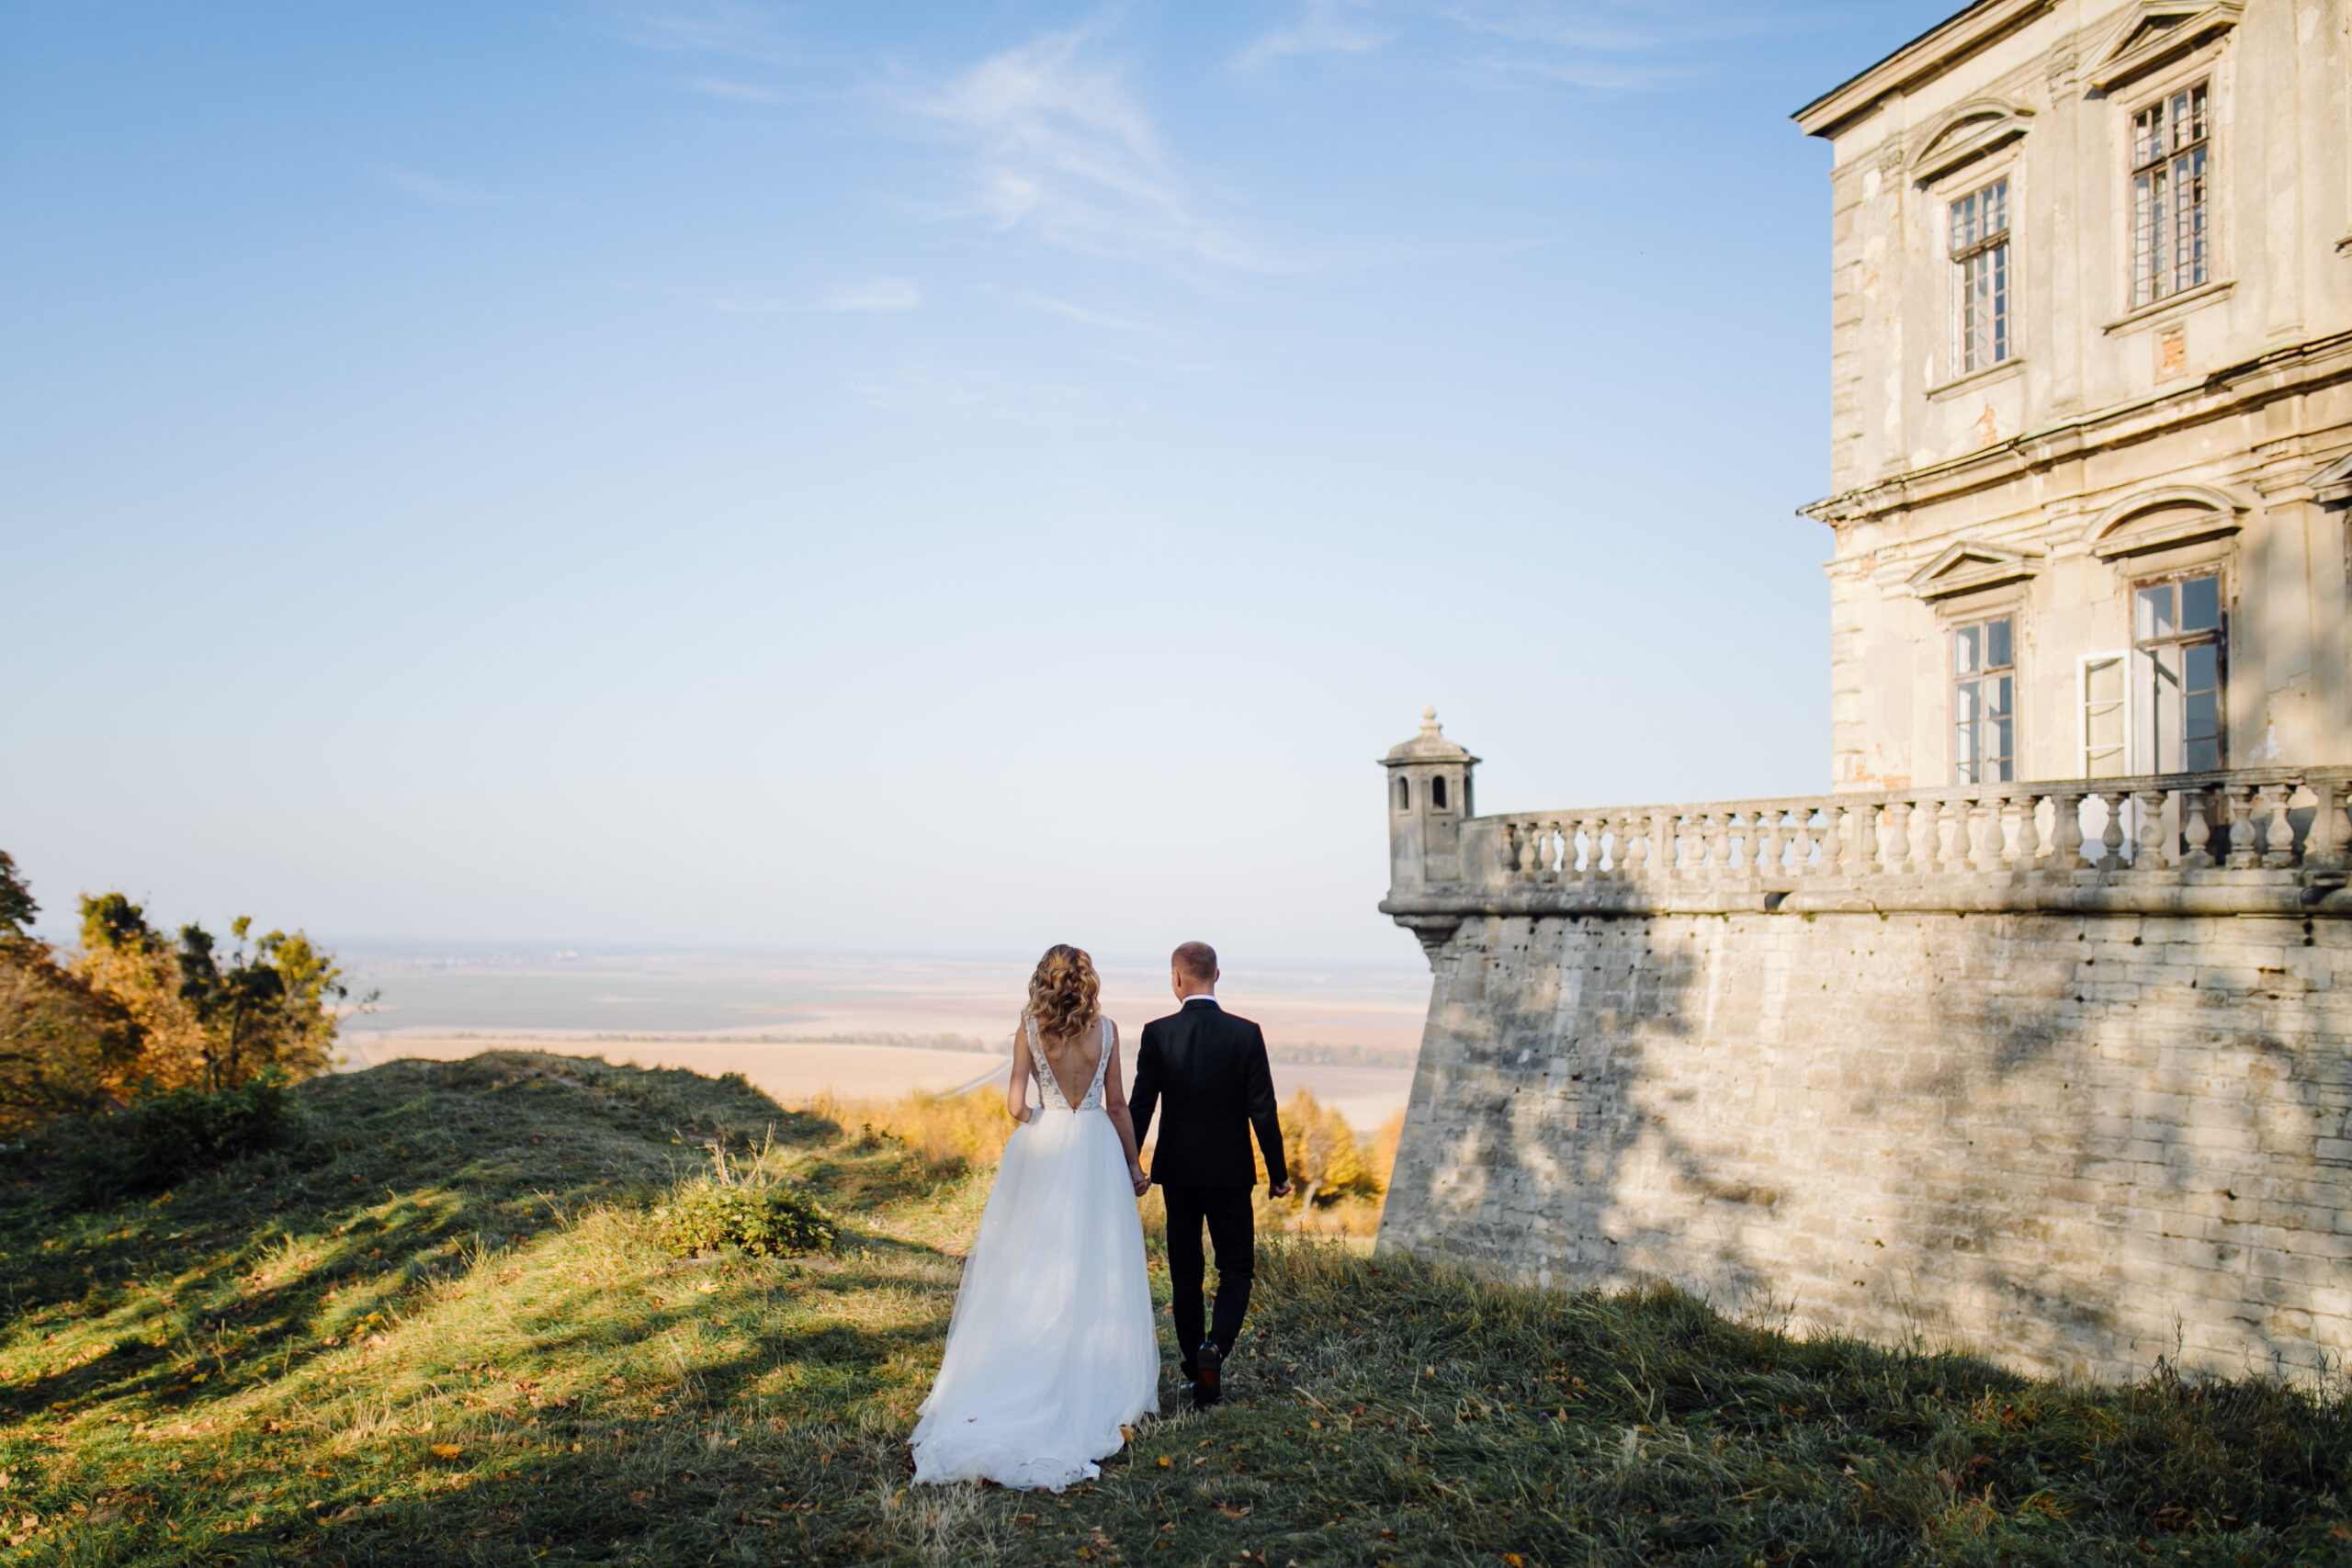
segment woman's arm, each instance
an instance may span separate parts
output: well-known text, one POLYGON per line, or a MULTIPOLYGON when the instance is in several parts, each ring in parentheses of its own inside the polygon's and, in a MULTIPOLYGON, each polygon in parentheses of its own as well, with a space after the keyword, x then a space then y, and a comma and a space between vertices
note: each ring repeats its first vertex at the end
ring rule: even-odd
POLYGON ((1136 1196, 1141 1197, 1149 1188, 1149 1179, 1141 1164, 1137 1141, 1123 1087, 1117 1051, 1116 1025, 1112 1027, 1111 1056, 1105 1071, 1103 1100, 1105 1111, 1119 1135, 1136 1196))
POLYGON ((1027 1091, 1029 1065, 1023 1029, 1016 1029, 1013 1039, 1012 1068, 1006 1089, 1006 1104, 1008 1111, 1016 1122, 1026 1124, 1030 1118, 1027 1091))

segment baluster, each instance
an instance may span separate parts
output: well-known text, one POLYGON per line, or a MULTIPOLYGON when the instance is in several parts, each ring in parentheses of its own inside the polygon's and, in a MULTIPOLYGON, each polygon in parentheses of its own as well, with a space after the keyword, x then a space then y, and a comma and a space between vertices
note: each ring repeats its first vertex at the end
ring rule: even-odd
POLYGON ((2151 872, 2162 868, 2170 858, 2168 838, 2164 826, 2163 816, 2168 792, 2161 789, 2136 791, 2133 797, 2138 807, 2135 852, 2132 863, 2133 869, 2151 872))
POLYGON ((1627 818, 1626 826, 1632 836, 1626 844, 1623 879, 1632 884, 1645 880, 1648 871, 1649 847, 1651 837, 1657 830, 1657 818, 1654 816, 1647 819, 1627 818))
POLYGON ((1750 859, 1752 871, 1759 876, 1776 876, 1781 874, 1786 851, 1782 830, 1782 812, 1766 809, 1751 813, 1750 859))
POLYGON ((2070 874, 2086 868, 2086 861, 2082 852, 2084 839, 2081 823, 2082 794, 2065 790, 2052 795, 2053 808, 2052 829, 2058 871, 2070 874))
POLYGON ((2261 787, 2260 796, 2269 809, 2266 852, 2261 862, 2266 867, 2285 868, 2295 865, 2294 835, 2288 807, 2294 788, 2291 784, 2273 784, 2261 787))
POLYGON ((1820 840, 1821 856, 1818 872, 1823 877, 1836 877, 1843 874, 1847 840, 1852 813, 1849 809, 1831 801, 1819 807, 1826 820, 1820 840))
POLYGON ((1679 876, 1693 880, 1702 874, 1704 850, 1702 826, 1692 813, 1677 813, 1675 819, 1673 868, 1679 876))
POLYGON ((2018 826, 2012 863, 2018 871, 2030 872, 2039 870, 2038 861, 2041 850, 2038 818, 2042 796, 2029 790, 2014 797, 2018 807, 2018 826))
POLYGON ((1911 868, 1913 804, 1907 801, 1889 802, 1887 829, 1883 844, 1886 871, 1891 875, 1906 875, 1911 868))
POLYGON ((1817 874, 1812 861, 1815 848, 1820 841, 1820 836, 1812 826, 1815 807, 1805 807, 1792 812, 1792 844, 1790 873, 1792 876, 1804 877, 1817 874))
POLYGON ((1500 824, 1501 835, 1499 856, 1503 876, 1506 882, 1519 880, 1520 874, 1521 832, 1519 825, 1507 819, 1500 824))
POLYGON ((1564 883, 1574 880, 1577 856, 1576 819, 1572 818, 1565 820, 1552 820, 1544 823, 1546 852, 1544 860, 1546 873, 1555 881, 1564 883), (1556 843, 1556 860, 1552 848, 1556 843))
POLYGON ((1732 838, 1733 814, 1725 812, 1710 812, 1704 818, 1708 836, 1706 869, 1711 878, 1723 878, 1732 871, 1732 838))
POLYGON ((2099 870, 2109 872, 2121 869, 2125 863, 2120 852, 2124 840, 2123 819, 2124 807, 2130 796, 2128 792, 2104 791, 2098 794, 2107 810, 2107 820, 2099 839, 2104 852, 2097 863, 2099 870))
POLYGON ((2259 855, 2256 851, 2252 818, 2256 790, 2249 786, 2225 786, 2219 791, 2230 816, 2229 844, 2226 864, 2230 869, 2249 869, 2258 864, 2259 855))
POLYGON ((2182 837, 2185 849, 2178 864, 2184 869, 2200 869, 2213 866, 2215 858, 2207 850, 2211 838, 2210 793, 2203 789, 2184 789, 2179 795, 2182 821, 2182 837))
POLYGON ((2343 832, 2343 819, 2336 803, 2339 787, 2334 780, 2313 777, 2305 782, 2315 796, 2312 822, 2307 838, 2304 860, 2305 868, 2336 870, 2345 868, 2346 840, 2343 832))
POLYGON ((1964 821, 1969 840, 1970 860, 1974 871, 1989 874, 2000 867, 2006 835, 2002 813, 2002 796, 1995 795, 1990 796, 1980 796, 1970 802, 1964 821))
POLYGON ((1584 837, 1583 858, 1579 874, 1579 881, 1599 882, 1604 879, 1604 839, 1607 818, 1596 816, 1580 818, 1573 827, 1581 831, 1584 837))

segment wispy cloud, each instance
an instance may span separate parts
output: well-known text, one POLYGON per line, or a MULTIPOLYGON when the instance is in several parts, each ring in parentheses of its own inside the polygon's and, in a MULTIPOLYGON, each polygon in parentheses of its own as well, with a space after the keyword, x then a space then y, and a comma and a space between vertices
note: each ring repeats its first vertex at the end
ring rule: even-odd
POLYGON ((771 89, 724 78, 706 76, 690 79, 684 84, 688 90, 700 95, 744 103, 771 104, 782 102, 782 95, 771 89))
POLYGON ((922 288, 913 281, 899 278, 881 278, 839 287, 813 299, 788 299, 729 294, 707 300, 709 308, 727 314, 748 316, 777 316, 814 313, 865 313, 907 311, 920 308, 925 300, 922 288))
POLYGON ((1006 231, 1026 231, 1057 246, 1091 254, 1271 271, 1272 261, 1209 215, 1199 194, 1177 169, 1153 118, 1134 92, 1119 62, 1107 57, 1099 24, 1040 36, 1028 44, 996 54, 936 88, 897 95, 896 106, 935 133, 947 135, 971 150, 967 191, 955 209, 1006 231))
POLYGON ((1295 23, 1263 35, 1251 43, 1235 63, 1243 71, 1257 71, 1286 58, 1327 54, 1361 54, 1375 50, 1396 36, 1394 31, 1375 28, 1365 22, 1366 0, 1306 0, 1295 23))
POLYGON ((802 56, 778 30, 774 14, 768 8, 734 0, 671 0, 663 4, 617 7, 613 15, 613 28, 624 39, 639 47, 666 52, 711 54, 775 65, 798 63, 802 56))
POLYGON ((915 310, 922 304, 923 297, 920 288, 909 279, 882 278, 836 289, 825 296, 819 308, 830 312, 891 312, 915 310))
POLYGON ((1435 0, 1431 13, 1463 30, 1510 46, 1508 54, 1484 50, 1462 62, 1477 74, 1551 81, 1594 91, 1630 92, 1660 87, 1704 76, 1721 67, 1714 45, 1807 26, 1808 19, 1795 13, 1756 6, 1749 0, 1435 0))
POLYGON ((441 205, 471 206, 490 205, 504 199, 493 192, 427 175, 400 166, 379 164, 371 171, 380 179, 395 187, 421 199, 441 205))
POLYGON ((1012 300, 1026 308, 1055 315, 1091 327, 1130 335, 1164 336, 1161 329, 1134 318, 1105 311, 1068 300, 1027 291, 1018 291, 1008 296, 1012 300))
POLYGON ((868 406, 971 417, 1018 423, 1064 425, 1086 421, 1101 412, 1101 396, 1097 390, 1008 376, 991 368, 952 363, 917 362, 866 375, 852 382, 853 394, 868 406))

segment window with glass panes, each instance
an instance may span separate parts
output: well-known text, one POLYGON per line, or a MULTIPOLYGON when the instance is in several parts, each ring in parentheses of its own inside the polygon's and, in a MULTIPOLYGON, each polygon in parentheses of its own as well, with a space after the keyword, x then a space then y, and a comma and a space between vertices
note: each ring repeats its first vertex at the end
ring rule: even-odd
POLYGON ((2220 575, 2206 574, 2135 585, 2133 597, 2134 641, 2142 683, 2141 700, 2149 736, 2147 753, 2156 773, 2218 770, 2224 765, 2223 702, 2222 677, 2223 619, 2220 575))
POLYGON ((2209 281, 2211 255, 2209 194, 2211 183, 2209 93, 2203 83, 2171 93, 2135 114, 2132 124, 2133 306, 2147 304, 2209 281))
POLYGON ((1964 374, 2004 362, 2010 356, 2008 190, 2006 178, 1951 203, 1950 209, 1950 254, 1957 270, 1958 307, 1955 319, 1959 368, 1964 374))
POLYGON ((1954 627, 1952 637, 1954 752, 1956 783, 1970 784, 2015 780, 2015 669, 2012 618, 2005 616, 1954 627))

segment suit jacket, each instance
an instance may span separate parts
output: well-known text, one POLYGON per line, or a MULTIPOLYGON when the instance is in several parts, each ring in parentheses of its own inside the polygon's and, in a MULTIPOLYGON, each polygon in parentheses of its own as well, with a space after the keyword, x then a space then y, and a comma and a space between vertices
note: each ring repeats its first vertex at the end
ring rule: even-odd
POLYGON ((1129 1103, 1139 1145, 1157 1109, 1163 1111, 1160 1138, 1152 1160, 1151 1179, 1166 1187, 1250 1189, 1257 1179, 1249 1140, 1253 1125, 1271 1183, 1279 1185, 1288 1179, 1263 1033, 1255 1022, 1228 1014, 1212 1000, 1193 1000, 1173 1015, 1152 1021, 1142 1031, 1129 1103))

